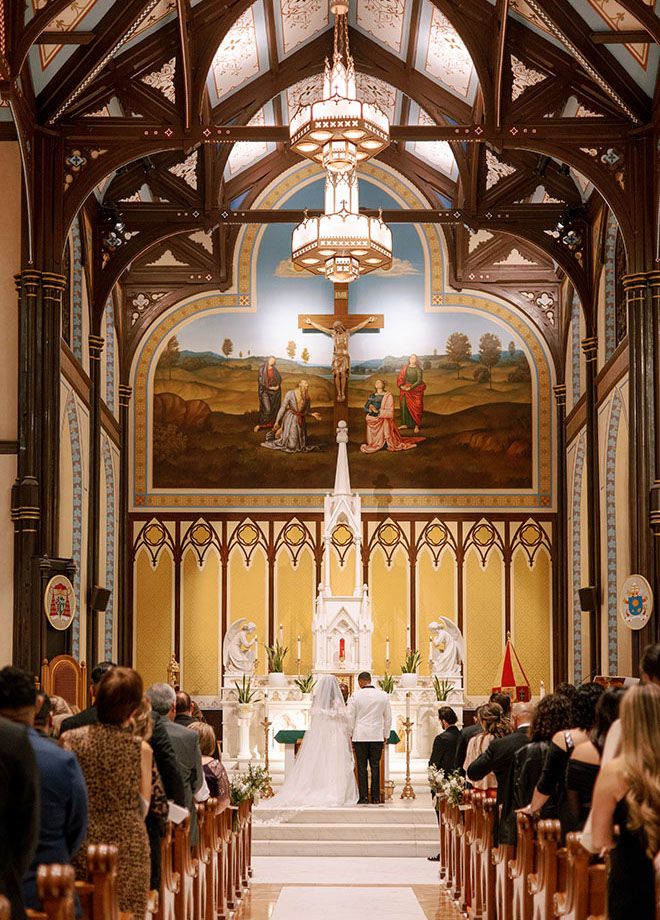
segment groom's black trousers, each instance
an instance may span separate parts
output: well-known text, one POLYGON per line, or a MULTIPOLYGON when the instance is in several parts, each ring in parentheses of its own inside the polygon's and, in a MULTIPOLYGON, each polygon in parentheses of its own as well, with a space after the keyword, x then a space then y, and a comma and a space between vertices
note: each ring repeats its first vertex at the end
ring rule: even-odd
POLYGON ((359 803, 369 803, 367 765, 368 763, 371 771, 371 804, 380 804, 380 762, 383 750, 384 742, 380 741, 368 741, 364 742, 353 742, 356 758, 358 778, 359 796, 359 803))

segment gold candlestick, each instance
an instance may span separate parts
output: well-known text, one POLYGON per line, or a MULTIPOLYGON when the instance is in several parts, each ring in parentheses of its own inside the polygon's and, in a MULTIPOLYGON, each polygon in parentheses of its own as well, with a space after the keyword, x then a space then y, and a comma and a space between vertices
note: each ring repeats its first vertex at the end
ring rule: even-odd
POLYGON ((410 747, 411 731, 414 724, 407 716, 403 723, 406 739, 406 774, 405 783, 400 798, 403 799, 417 799, 411 782, 410 765, 410 747))
MULTIPOLYGON (((269 730, 271 723, 267 716, 266 716, 260 724, 264 727, 265 759, 264 769, 269 776, 269 730)), ((269 782, 265 791, 263 792, 261 797, 265 799, 273 797, 274 793, 270 781, 270 775, 269 777, 269 782)))

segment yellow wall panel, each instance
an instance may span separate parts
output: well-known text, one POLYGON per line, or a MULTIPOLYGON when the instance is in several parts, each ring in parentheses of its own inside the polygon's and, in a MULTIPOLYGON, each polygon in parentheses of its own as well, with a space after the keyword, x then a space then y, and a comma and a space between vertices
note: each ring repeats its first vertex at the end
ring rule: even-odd
POLYGON ((437 570, 434 566, 431 554, 428 550, 422 550, 418 558, 417 567, 417 647, 422 655, 421 674, 428 674, 429 642, 429 624, 441 616, 445 616, 452 620, 456 621, 456 605, 455 582, 456 565, 454 554, 446 549, 442 556, 437 570))
POLYGON ((409 576, 409 562, 407 553, 402 547, 395 552, 392 562, 392 567, 388 567, 382 550, 378 549, 372 553, 370 564, 370 586, 374 627, 372 647, 374 673, 382 674, 385 669, 385 645, 387 635, 390 640, 390 673, 399 674, 401 665, 404 660, 406 648, 406 630, 408 622, 409 596, 408 580, 409 576))
POLYGON ((134 593, 135 605, 135 646, 136 668, 142 675, 145 687, 153 683, 165 681, 172 651, 173 571, 173 563, 171 555, 165 551, 161 552, 156 568, 153 568, 147 552, 144 550, 139 552, 135 565, 134 593))
POLYGON ((218 638, 220 615, 219 603, 220 593, 220 571, 217 553, 210 550, 205 556, 203 568, 199 566, 195 553, 189 550, 185 555, 182 568, 182 609, 183 613, 182 634, 182 686, 192 695, 202 694, 209 695, 218 693, 218 638))
POLYGON ((496 551, 490 551, 485 570, 475 550, 468 552, 464 566, 465 589, 465 634, 468 664, 466 695, 487 695, 491 693, 495 674, 504 646, 503 611, 503 567, 501 555, 496 551))
POLYGON ((330 568, 332 592, 334 596, 353 596, 355 585, 355 549, 352 548, 346 552, 343 568, 341 567, 338 555, 334 550, 331 553, 331 563, 330 568))
POLYGON ((512 636, 515 647, 530 684, 532 695, 538 695, 540 688, 540 680, 544 681, 546 688, 550 691, 552 678, 551 663, 551 563, 548 553, 541 548, 535 558, 534 567, 530 569, 525 553, 521 550, 515 553, 512 565, 512 636))
POLYGON ((231 553, 228 569, 228 625, 243 617, 255 623, 257 628, 259 664, 257 673, 266 674, 264 647, 268 640, 267 631, 267 570, 265 556, 262 550, 258 549, 253 553, 249 569, 246 565, 243 553, 240 549, 236 549, 231 553))
POLYGON ((284 667, 285 672, 291 674, 296 673, 297 637, 301 636, 301 673, 305 674, 312 666, 313 643, 312 638, 312 622, 315 598, 315 578, 314 563, 311 553, 308 549, 302 551, 294 568, 289 550, 282 549, 278 554, 276 565, 276 630, 282 624, 284 644, 289 650, 284 667))

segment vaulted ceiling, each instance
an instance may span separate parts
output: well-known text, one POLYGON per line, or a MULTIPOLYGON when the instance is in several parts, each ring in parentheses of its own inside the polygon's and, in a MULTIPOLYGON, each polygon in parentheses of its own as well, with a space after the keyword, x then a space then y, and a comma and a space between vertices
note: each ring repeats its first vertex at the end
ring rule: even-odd
MULTIPOLYGON (((227 287, 231 282, 231 251, 237 227, 263 188, 300 159, 287 146, 286 124, 300 104, 317 96, 324 58, 332 53, 332 18, 327 0, 0 0, 0 123, 14 124, 22 145, 35 216, 64 231, 83 205, 95 228, 92 251, 100 280, 94 296, 102 303, 118 279, 132 296, 150 282, 175 293, 185 286, 227 287), (38 162, 49 143, 55 152, 53 188, 65 191, 50 217, 36 195, 38 162), (126 226, 120 247, 108 244, 110 224, 119 213, 126 226)), ((658 82, 660 19, 652 0, 351 0, 350 37, 361 97, 378 103, 393 123, 392 143, 380 158, 418 186, 444 230, 452 258, 454 283, 515 289, 520 306, 534 312, 534 298, 520 293, 521 278, 536 283, 540 292, 567 273, 585 301, 592 278, 587 242, 591 217, 603 197, 614 210, 626 240, 633 237, 634 215, 624 193, 627 147, 633 134, 652 121, 658 82), (572 226, 558 233, 557 220, 570 209, 572 226), (574 246, 565 238, 571 227, 582 241, 574 246)), ((556 318, 540 307, 538 322, 559 342, 556 318)))

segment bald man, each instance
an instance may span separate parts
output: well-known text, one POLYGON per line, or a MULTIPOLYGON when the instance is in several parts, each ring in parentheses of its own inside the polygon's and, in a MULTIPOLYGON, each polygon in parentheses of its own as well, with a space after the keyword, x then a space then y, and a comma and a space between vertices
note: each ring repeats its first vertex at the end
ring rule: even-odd
POLYGON ((493 772, 497 780, 497 804, 502 806, 500 820, 495 822, 494 835, 494 845, 515 843, 515 814, 512 791, 514 756, 519 749, 529 743, 528 730, 536 707, 530 702, 521 702, 513 704, 511 719, 514 731, 510 734, 493 741, 483 753, 470 764, 467 771, 468 780, 474 781, 483 779, 488 773, 493 772))

